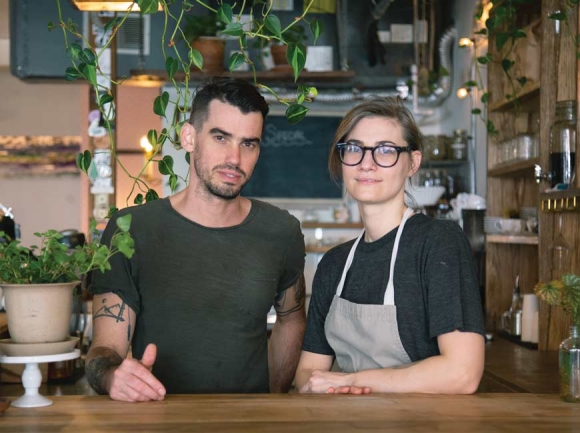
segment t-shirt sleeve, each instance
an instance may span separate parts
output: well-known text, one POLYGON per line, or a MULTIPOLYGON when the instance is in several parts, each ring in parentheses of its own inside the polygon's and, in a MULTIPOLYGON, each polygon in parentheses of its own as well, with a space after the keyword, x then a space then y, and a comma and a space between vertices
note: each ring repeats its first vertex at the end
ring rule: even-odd
POLYGON ((286 250, 286 258, 283 273, 279 281, 278 292, 279 293, 289 288, 295 284, 302 273, 303 273, 305 264, 305 248, 304 237, 297 220, 293 220, 293 232, 291 238, 286 250))
MULTIPOLYGON (((136 283, 136 263, 137 251, 131 259, 127 259, 124 255, 119 252, 112 256, 109 260, 111 268, 103 273, 98 270, 94 271, 92 277, 92 282, 89 288, 89 292, 93 294, 113 293, 120 297, 137 315, 140 310, 140 298, 136 283)), ((116 223, 117 218, 122 215, 120 211, 113 216, 108 223, 102 235, 100 243, 111 248, 111 240, 118 229, 116 223)))
POLYGON ((325 264, 325 258, 323 258, 317 269, 313 280, 312 291, 308 312, 305 336, 303 342, 302 350, 314 353, 334 356, 335 354, 328 342, 325 333, 325 323, 333 297, 334 293, 329 282, 328 268, 325 264))
POLYGON ((485 335, 482 309, 476 269, 469 241, 458 225, 445 222, 440 230, 435 231, 431 237, 426 264, 426 277, 428 296, 428 321, 430 338, 435 338, 440 335, 457 330, 464 332, 473 332, 485 335))

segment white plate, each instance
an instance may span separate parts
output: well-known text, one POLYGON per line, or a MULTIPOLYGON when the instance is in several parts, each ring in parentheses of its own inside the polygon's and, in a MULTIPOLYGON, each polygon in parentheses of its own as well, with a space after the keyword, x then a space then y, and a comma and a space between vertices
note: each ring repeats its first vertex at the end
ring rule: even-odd
POLYGON ((79 339, 78 337, 68 337, 67 339, 61 342, 43 343, 16 343, 9 339, 0 340, 0 349, 6 356, 39 356, 66 353, 72 351, 79 339))

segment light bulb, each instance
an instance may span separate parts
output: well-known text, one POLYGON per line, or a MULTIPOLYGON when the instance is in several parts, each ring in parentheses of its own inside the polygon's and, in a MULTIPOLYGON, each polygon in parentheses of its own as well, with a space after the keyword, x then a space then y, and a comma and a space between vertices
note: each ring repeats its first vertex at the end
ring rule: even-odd
POLYGON ((474 44, 472 39, 464 37, 465 38, 460 38, 458 43, 459 47, 465 48, 466 47, 470 47, 474 44))
POLYGON ((140 141, 140 145, 145 151, 148 154, 152 153, 153 149, 153 146, 149 142, 146 136, 142 136, 141 140, 140 141))
POLYGON ((459 99, 463 99, 469 94, 469 90, 467 88, 463 87, 462 87, 457 90, 456 94, 459 99))

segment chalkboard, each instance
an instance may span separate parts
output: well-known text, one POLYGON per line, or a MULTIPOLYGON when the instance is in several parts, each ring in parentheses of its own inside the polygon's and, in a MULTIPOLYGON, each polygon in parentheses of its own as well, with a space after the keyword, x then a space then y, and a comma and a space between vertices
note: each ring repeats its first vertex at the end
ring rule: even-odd
POLYGON ((242 194, 247 197, 268 198, 342 198, 342 186, 330 178, 327 162, 330 148, 334 134, 342 118, 338 117, 317 116, 309 113, 303 120, 296 125, 290 125, 284 116, 268 116, 262 138, 260 156, 251 179, 244 189, 242 194))

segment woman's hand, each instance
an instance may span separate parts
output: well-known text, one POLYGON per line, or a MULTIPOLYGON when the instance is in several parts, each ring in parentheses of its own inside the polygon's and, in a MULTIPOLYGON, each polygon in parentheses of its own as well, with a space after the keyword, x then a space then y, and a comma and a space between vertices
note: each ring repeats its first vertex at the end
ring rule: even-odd
POLYGON ((314 370, 311 375, 308 381, 299 391, 302 393, 325 393, 348 394, 367 394, 371 392, 371 388, 369 387, 352 386, 353 376, 348 373, 314 370))

